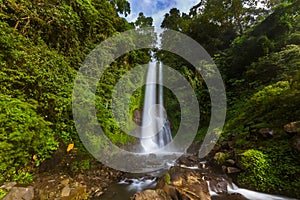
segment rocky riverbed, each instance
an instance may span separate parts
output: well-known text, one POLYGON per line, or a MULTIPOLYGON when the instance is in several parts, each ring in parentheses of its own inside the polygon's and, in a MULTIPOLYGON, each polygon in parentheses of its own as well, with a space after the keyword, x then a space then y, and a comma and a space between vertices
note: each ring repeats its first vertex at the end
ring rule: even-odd
MULTIPOLYGON (((235 141, 235 135, 228 141, 223 141, 217 144, 207 157, 200 159, 197 155, 197 151, 202 143, 193 143, 186 153, 174 162, 165 164, 165 169, 157 172, 141 174, 140 175, 128 174, 112 169, 94 160, 89 160, 89 168, 84 170, 79 168, 74 168, 74 163, 84 158, 79 158, 76 152, 66 152, 65 148, 62 148, 53 155, 51 159, 46 160, 35 172, 35 176, 33 182, 28 185, 21 185, 15 182, 6 183, 0 186, 1 191, 8 193, 3 200, 69 200, 84 199, 103 200, 118 199, 122 200, 131 199, 139 200, 162 199, 226 199, 245 200, 243 199, 264 200, 284 200, 290 198, 273 195, 269 195, 239 188, 233 183, 237 174, 243 170, 239 164, 238 156, 234 153, 233 148, 235 141), (232 157, 226 157, 225 152, 227 156, 232 154, 232 157)), ((290 135, 291 145, 299 152, 299 134, 298 130, 300 122, 294 122, 284 127, 286 133, 290 135)), ((266 139, 270 136, 271 129, 261 129, 256 132, 266 139)), ((144 160, 151 163, 156 156, 151 154, 150 157, 143 157, 139 162, 144 160)))

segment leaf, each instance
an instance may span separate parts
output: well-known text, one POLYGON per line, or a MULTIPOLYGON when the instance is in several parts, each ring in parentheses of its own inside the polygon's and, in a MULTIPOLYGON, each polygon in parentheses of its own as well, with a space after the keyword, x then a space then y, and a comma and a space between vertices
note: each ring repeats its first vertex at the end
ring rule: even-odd
POLYGON ((36 154, 34 155, 32 156, 34 157, 32 157, 34 161, 38 159, 36 158, 38 158, 36 154))
POLYGON ((70 150, 74 149, 74 143, 70 143, 67 148, 67 152, 72 151, 70 150))

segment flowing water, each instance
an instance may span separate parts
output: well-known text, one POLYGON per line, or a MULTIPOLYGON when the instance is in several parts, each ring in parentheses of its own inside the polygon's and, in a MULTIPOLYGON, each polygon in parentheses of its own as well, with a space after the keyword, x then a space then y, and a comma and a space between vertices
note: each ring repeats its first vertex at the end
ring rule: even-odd
MULTIPOLYGON (((154 189, 157 183, 157 179, 153 177, 147 177, 147 174, 145 177, 135 178, 124 178, 119 182, 112 185, 108 189, 102 196, 97 199, 101 200, 129 200, 135 193, 140 192, 146 189, 154 189)), ((240 194, 244 197, 249 200, 298 200, 296 199, 290 198, 282 196, 276 195, 272 195, 241 188, 238 187, 234 184, 228 183, 227 188, 229 194, 240 194)), ((210 194, 212 200, 219 200, 221 199, 228 200, 229 196, 220 195, 212 191, 209 187, 210 194)), ((209 181, 208 184, 209 186, 209 181)))
POLYGON ((166 112, 164 108, 163 89, 163 73, 162 66, 161 62, 157 68, 158 62, 150 62, 148 68, 145 91, 144 105, 143 109, 142 126, 141 133, 142 137, 141 141, 141 145, 145 153, 153 152, 164 146, 169 143, 172 139, 171 131, 170 129, 170 125, 168 121, 166 112))

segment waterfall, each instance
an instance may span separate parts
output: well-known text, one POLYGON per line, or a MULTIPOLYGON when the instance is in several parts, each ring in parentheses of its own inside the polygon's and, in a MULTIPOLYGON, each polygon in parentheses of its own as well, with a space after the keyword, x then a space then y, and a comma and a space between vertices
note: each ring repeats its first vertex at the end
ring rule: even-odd
POLYGON ((166 112, 163 105, 163 74, 162 65, 160 62, 158 68, 156 62, 149 62, 146 80, 145 94, 143 111, 142 124, 141 134, 142 136, 141 141, 141 145, 143 148, 144 152, 148 152, 147 153, 155 151, 169 143, 172 139, 170 127, 169 121, 168 123, 166 112))

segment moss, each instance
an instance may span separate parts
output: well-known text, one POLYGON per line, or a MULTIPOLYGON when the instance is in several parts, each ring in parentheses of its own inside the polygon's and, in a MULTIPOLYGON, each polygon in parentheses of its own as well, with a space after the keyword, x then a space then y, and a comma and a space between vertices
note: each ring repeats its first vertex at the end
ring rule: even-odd
POLYGON ((165 176, 165 181, 167 184, 171 184, 171 178, 169 173, 166 173, 165 176))
POLYGON ((218 164, 219 165, 220 165, 224 164, 226 160, 230 157, 229 154, 224 153, 222 152, 218 152, 214 157, 214 158, 218 164))

